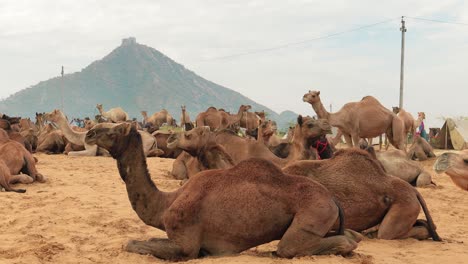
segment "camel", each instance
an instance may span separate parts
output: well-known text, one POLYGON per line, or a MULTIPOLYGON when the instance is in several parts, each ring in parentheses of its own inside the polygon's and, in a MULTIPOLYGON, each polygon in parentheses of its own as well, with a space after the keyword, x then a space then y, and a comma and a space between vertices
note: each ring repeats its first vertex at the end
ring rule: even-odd
POLYGON ((97 104, 96 107, 99 111, 102 117, 105 118, 109 121, 115 123, 119 122, 123 122, 129 120, 129 117, 127 113, 120 107, 112 108, 108 111, 107 112, 103 110, 103 105, 101 104, 97 104))
MULTIPOLYGON (((77 132, 72 129, 69 125, 66 116, 59 110, 57 109, 53 111, 44 115, 45 119, 58 125, 61 130, 63 134, 67 139, 70 143, 80 146, 84 146, 85 150, 79 151, 72 151, 68 152, 68 156, 96 156, 98 149, 97 145, 90 145, 85 142, 86 132, 77 132)), ((152 135, 144 131, 138 131, 142 135, 145 153, 145 154, 149 156, 157 156, 161 154, 161 151, 157 149, 156 141, 152 135)), ((117 125, 113 123, 99 123, 92 128, 102 129, 109 128, 117 125)))
MULTIPOLYGON (((32 152, 32 145, 22 136, 20 132, 13 128, 9 120, 10 119, 0 119, 0 128, 1 128, 7 132, 8 136, 10 139, 18 142, 24 146, 31 154, 32 152)), ((19 118, 18 121, 19 123, 19 118)))
POLYGON ((215 107, 210 107, 204 112, 202 112, 197 115, 196 122, 196 126, 198 127, 205 126, 209 126, 212 131, 224 129, 228 127, 230 118, 230 115, 224 111, 217 110, 215 107))
POLYGON ((144 120, 143 125, 144 123, 145 127, 150 126, 155 126, 157 127, 156 131, 160 127, 165 123, 168 125, 172 126, 174 121, 173 122, 173 117, 170 115, 166 109, 162 109, 162 110, 153 114, 152 116, 148 117, 147 112, 148 111, 141 111, 142 117, 143 115, 144 120))
MULTIPOLYGON (((22 183, 32 183, 33 181, 44 182, 47 180, 42 174, 38 173, 35 165, 36 163, 31 153, 24 148, 24 146, 17 142, 8 138, 8 135, 4 129, 0 129, 0 160, 2 160, 6 167, 2 168, 3 176, 11 184, 19 182, 22 183), (9 175, 4 170, 5 168, 9 168, 9 175)), ((7 187, 2 184, 5 189, 7 187)))
POLYGON ((384 170, 389 174, 399 178, 409 183, 413 186, 420 187, 426 187, 435 185, 432 181, 432 177, 430 173, 423 168, 419 163, 408 158, 406 154, 401 150, 393 149, 382 152, 375 152, 372 146, 368 146, 367 142, 364 140, 360 140, 360 148, 366 150, 383 165, 384 170))
POLYGON ((187 106, 183 105, 181 107, 182 115, 181 113, 180 123, 180 127, 181 127, 186 131, 190 131, 194 127, 192 122, 191 122, 189 114, 186 111, 186 107, 187 106))
POLYGON ((310 91, 303 96, 303 101, 310 104, 319 118, 324 118, 328 120, 332 126, 338 127, 344 135, 348 147, 359 147, 359 142, 360 138, 373 138, 385 133, 392 144, 398 149, 405 150, 404 145, 404 125, 402 120, 389 110, 382 105, 378 100, 371 96, 365 96, 360 102, 351 102, 344 105, 338 112, 332 113, 327 112, 320 99, 320 91, 310 91))
POLYGON ((455 153, 447 152, 440 155, 436 161, 433 166, 434 170, 438 173, 442 173, 444 172, 449 176, 456 186, 464 190, 468 191, 468 150, 464 150, 459 153, 455 153))
POLYGON ((237 126, 246 128, 245 123, 245 119, 247 116, 247 111, 251 109, 251 106, 249 105, 241 105, 238 110, 237 114, 235 115, 229 114, 227 127, 229 127, 237 125, 237 126), (241 126, 241 122, 243 121, 244 122, 244 126, 241 126))
MULTIPOLYGON (((416 129, 416 121, 410 113, 401 108, 397 107, 392 107, 393 111, 397 116, 401 118, 404 123, 404 128, 405 134, 406 136, 410 135, 414 138, 415 133, 416 129)), ((405 141, 405 145, 406 147, 408 142, 407 138, 409 137, 406 137, 405 141)))
POLYGON ((332 159, 313 161, 298 161, 282 169, 285 173, 305 176, 322 184, 329 190, 343 207, 346 220, 345 227, 359 232, 363 231, 368 236, 383 239, 401 239, 410 237, 422 240, 431 237, 435 241, 441 241, 423 198, 417 190, 408 183, 396 177, 387 174, 380 163, 367 152, 360 149, 351 148, 337 151, 332 159), (428 222, 417 219, 421 206, 428 222))
POLYGON ((419 135, 415 135, 413 139, 413 142, 408 151, 407 155, 409 159, 423 161, 436 156, 431 145, 422 137, 419 135))
POLYGON ((286 166, 287 164, 296 160, 307 159, 316 159, 316 152, 311 150, 312 142, 323 135, 330 132, 331 127, 326 120, 316 120, 299 116, 298 123, 295 128, 294 137, 287 158, 279 158, 273 153, 261 142, 240 137, 230 130, 224 130, 208 133, 206 133, 204 127, 197 127, 190 131, 171 135, 167 140, 168 148, 179 148, 191 154, 180 156, 174 161, 172 174, 178 179, 182 179, 189 178, 200 171, 199 169, 204 167, 191 159, 197 159, 197 153, 205 147, 204 143, 213 140, 224 148, 235 164, 236 164, 248 158, 260 158, 268 160, 280 167, 286 166))
POLYGON ((157 130, 151 134, 156 140, 158 149, 161 149, 164 153, 158 157, 167 158, 171 158, 175 159, 179 156, 182 151, 183 150, 177 149, 171 149, 167 147, 167 142, 168 138, 175 132, 169 131, 157 130))
POLYGON ((124 247, 127 251, 142 254, 149 254, 165 260, 189 260, 204 255, 221 255, 234 254, 280 238, 276 255, 288 258, 316 254, 347 254, 357 247, 358 238, 343 235, 343 230, 339 229, 339 235, 325 237, 339 217, 340 210, 327 190, 322 186, 303 177, 285 174, 270 162, 258 159, 249 159, 229 169, 207 170, 195 176, 179 189, 173 192, 161 192, 150 178, 142 148, 141 137, 131 124, 122 123, 107 130, 90 129, 86 138, 87 144, 95 144, 108 150, 117 162, 119 173, 126 186, 130 203, 137 214, 144 223, 166 232, 168 239, 156 238, 145 241, 131 241, 124 247))

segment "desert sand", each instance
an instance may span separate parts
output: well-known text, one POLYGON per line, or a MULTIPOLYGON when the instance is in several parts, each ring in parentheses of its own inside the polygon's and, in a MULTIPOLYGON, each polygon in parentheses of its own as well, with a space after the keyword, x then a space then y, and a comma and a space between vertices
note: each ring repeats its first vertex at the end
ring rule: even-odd
MULTIPOLYGON (((39 160, 38 168, 48 179, 47 183, 15 186, 28 189, 25 194, 4 192, 0 193, 2 201, 0 205, 2 216, 0 222, 0 263, 164 263, 153 257, 124 252, 122 248, 129 239, 145 240, 154 237, 166 237, 165 233, 156 229, 145 225, 131 208, 126 192, 125 186, 118 173, 115 160, 108 157, 71 157, 63 155, 35 154, 39 160)), ((280 259, 270 255, 276 248, 277 241, 254 248, 237 255, 222 257, 210 257, 188 261, 190 263, 272 263, 276 264, 299 263, 468 263, 468 192, 458 189, 446 174, 436 175, 432 168, 435 158, 422 163, 431 172, 438 187, 418 189, 424 196, 443 242, 421 241, 410 239, 391 241, 364 239, 352 256, 318 256, 289 259, 280 259)), ((173 159, 149 158, 148 163, 150 173, 158 188, 164 191, 171 191, 180 187, 180 181, 174 179, 169 175, 173 159)))

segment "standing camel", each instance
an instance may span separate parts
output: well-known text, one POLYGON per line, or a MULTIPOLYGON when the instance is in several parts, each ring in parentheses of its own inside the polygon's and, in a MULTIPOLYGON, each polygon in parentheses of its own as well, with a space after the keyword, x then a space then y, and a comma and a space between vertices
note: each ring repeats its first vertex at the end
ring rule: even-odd
POLYGON ((127 251, 142 254, 149 254, 167 260, 184 260, 193 259, 203 255, 222 255, 235 254, 264 243, 280 239, 276 253, 281 257, 291 257, 318 254, 347 254, 356 248, 358 240, 354 235, 344 236, 343 228, 338 230, 339 235, 325 237, 339 218, 340 210, 328 190, 319 184, 304 177, 286 174, 270 162, 259 159, 248 159, 229 169, 208 170, 198 174, 175 192, 161 192, 150 177, 142 148, 141 137, 131 124, 123 123, 105 130, 90 129, 86 138, 87 144, 96 144, 108 150, 117 162, 120 176, 125 183, 132 207, 144 223, 166 232, 168 238, 156 238, 145 241, 131 241, 124 247, 127 251))
POLYGON ((339 128, 345 137, 348 147, 359 147, 359 142, 360 138, 373 138, 385 133, 389 139, 390 143, 398 149, 405 150, 404 145, 404 125, 402 120, 389 110, 382 105, 378 100, 371 96, 365 96, 360 102, 351 102, 346 104, 337 112, 333 113, 329 113, 322 104, 320 97, 320 91, 310 91, 303 96, 303 101, 310 104, 319 118, 328 119, 331 125, 339 128))
POLYGON ((184 131, 190 131, 194 127, 190 119, 190 117, 188 113, 186 111, 186 107, 187 106, 183 105, 181 107, 182 114, 181 115, 180 127, 182 127, 184 131))

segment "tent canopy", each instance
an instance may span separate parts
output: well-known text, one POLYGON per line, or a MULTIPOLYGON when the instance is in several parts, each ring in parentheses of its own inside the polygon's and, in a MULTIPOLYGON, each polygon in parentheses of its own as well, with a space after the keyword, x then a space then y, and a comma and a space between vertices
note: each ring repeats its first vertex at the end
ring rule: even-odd
POLYGON ((450 149, 461 150, 468 147, 468 120, 455 120, 451 118, 447 118, 441 130, 433 140, 433 146, 437 148, 443 149, 447 148, 450 149))

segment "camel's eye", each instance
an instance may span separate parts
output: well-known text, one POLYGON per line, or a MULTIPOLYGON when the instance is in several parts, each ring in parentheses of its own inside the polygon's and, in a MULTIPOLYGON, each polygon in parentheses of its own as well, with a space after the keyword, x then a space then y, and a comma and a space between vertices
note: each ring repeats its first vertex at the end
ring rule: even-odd
POLYGON ((187 139, 191 139, 191 134, 185 134, 185 138, 187 139))
POLYGON ((308 124, 308 128, 312 128, 316 125, 313 124, 308 124))
POLYGON ((468 164, 468 159, 463 159, 464 162, 467 166, 468 164))

